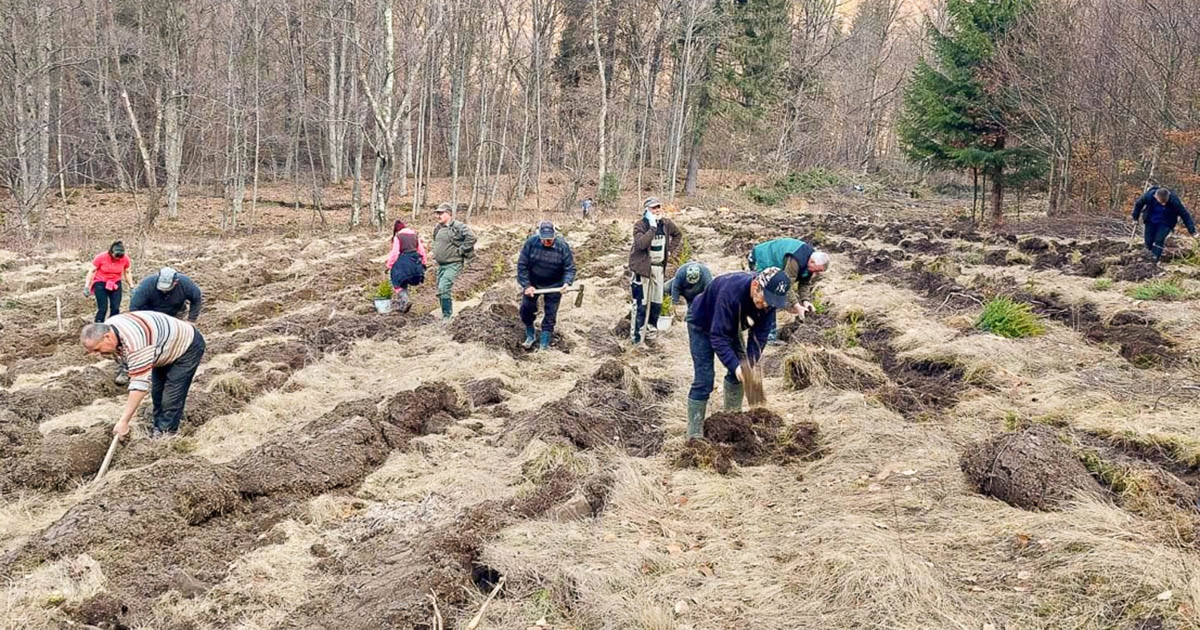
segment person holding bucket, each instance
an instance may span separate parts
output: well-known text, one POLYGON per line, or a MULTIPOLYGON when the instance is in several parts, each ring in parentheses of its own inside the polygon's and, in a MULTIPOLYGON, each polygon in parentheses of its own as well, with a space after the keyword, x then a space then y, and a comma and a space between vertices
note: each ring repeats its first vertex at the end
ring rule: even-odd
POLYGON ((644 200, 642 217, 633 225, 633 243, 629 258, 629 267, 631 274, 631 340, 635 345, 642 342, 642 327, 647 324, 645 336, 650 337, 662 312, 667 262, 682 243, 683 233, 673 221, 662 216, 662 205, 659 199, 651 197, 644 200))
POLYGON ((396 220, 394 224, 392 247, 387 260, 387 265, 393 290, 393 309, 405 314, 411 307, 407 288, 424 283, 427 266, 427 252, 418 234, 401 220, 396 220))

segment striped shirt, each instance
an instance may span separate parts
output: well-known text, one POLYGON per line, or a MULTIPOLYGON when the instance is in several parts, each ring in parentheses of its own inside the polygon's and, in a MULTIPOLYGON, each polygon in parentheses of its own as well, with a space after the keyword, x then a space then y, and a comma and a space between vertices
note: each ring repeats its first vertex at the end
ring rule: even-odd
POLYGON ((154 311, 136 311, 112 316, 105 323, 113 327, 117 334, 119 342, 116 353, 119 360, 126 364, 130 380, 128 390, 133 391, 146 391, 150 389, 152 368, 170 365, 185 354, 195 339, 196 329, 187 322, 154 311))

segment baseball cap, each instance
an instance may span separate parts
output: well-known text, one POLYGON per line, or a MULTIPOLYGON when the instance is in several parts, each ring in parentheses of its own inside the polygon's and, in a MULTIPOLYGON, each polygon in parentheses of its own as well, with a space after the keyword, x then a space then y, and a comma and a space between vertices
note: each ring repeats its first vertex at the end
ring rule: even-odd
POLYGON ((698 282, 701 277, 700 265, 693 263, 686 265, 685 274, 686 281, 690 284, 694 284, 698 282))
POLYGON ((169 291, 172 287, 177 273, 173 268, 167 267, 163 267, 159 272, 156 286, 159 291, 169 291))
POLYGON ((662 202, 656 197, 648 197, 643 204, 643 209, 649 209, 657 206, 661 208, 662 202))
POLYGON ((763 289, 764 299, 771 308, 783 308, 787 306, 787 293, 790 287, 790 278, 777 267, 769 267, 758 274, 755 279, 763 289))
POLYGON ((449 213, 453 212, 453 208, 451 204, 445 202, 438 205, 434 211, 434 212, 438 214, 443 213, 449 213))
POLYGON ((540 238, 545 240, 554 239, 555 237, 555 229, 551 221, 546 220, 541 222, 538 227, 538 233, 540 238))
POLYGON ((116 241, 111 247, 110 252, 112 256, 117 257, 123 256, 125 253, 125 248, 122 241, 116 241))

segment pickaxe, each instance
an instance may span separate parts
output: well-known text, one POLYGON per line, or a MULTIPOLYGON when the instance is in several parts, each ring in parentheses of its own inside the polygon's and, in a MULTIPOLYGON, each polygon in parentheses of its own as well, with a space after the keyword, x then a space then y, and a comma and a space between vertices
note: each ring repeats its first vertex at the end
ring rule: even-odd
POLYGON ((575 299, 575 307, 579 307, 582 306, 584 298, 584 285, 580 284, 564 289, 561 287, 553 288, 537 289, 532 293, 535 295, 541 295, 557 293, 577 292, 577 295, 575 299))

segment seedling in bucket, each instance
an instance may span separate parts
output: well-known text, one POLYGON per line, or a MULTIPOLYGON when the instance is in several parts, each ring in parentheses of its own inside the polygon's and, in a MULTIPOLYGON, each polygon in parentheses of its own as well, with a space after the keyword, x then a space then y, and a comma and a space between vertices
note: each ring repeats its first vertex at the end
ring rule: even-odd
POLYGON ((390 312, 392 305, 392 288, 389 281, 383 280, 377 286, 371 296, 377 313, 384 314, 390 312))

